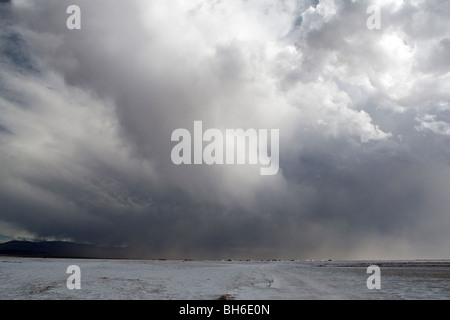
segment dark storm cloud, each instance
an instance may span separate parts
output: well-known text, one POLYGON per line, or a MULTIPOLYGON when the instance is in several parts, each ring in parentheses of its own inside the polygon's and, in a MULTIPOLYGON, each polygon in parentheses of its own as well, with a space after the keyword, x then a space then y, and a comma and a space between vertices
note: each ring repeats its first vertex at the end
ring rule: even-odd
POLYGON ((332 257, 339 258, 378 257, 448 257, 448 209, 450 120, 449 109, 450 76, 448 71, 449 5, 444 1, 385 1, 381 7, 382 29, 368 30, 366 8, 375 2, 331 1, 153 1, 19 1, 1 5, 3 21, 1 33, 0 104, 0 232, 12 238, 21 235, 91 242, 112 245, 127 245, 150 256, 187 257, 332 257), (180 127, 192 131, 195 119, 203 121, 205 128, 280 128, 280 173, 273 177, 259 176, 259 170, 249 166, 174 166, 170 160, 172 130, 180 127), (82 30, 66 29, 67 5, 78 4, 82 11, 82 30))

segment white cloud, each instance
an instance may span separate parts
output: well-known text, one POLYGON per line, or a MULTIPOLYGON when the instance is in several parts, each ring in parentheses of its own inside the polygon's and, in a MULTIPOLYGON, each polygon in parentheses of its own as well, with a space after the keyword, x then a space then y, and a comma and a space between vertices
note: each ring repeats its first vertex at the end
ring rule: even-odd
POLYGON ((417 131, 430 131, 436 134, 443 135, 450 135, 450 123, 438 120, 436 115, 432 115, 426 114, 425 116, 421 117, 417 117, 416 120, 420 124, 415 127, 417 131))

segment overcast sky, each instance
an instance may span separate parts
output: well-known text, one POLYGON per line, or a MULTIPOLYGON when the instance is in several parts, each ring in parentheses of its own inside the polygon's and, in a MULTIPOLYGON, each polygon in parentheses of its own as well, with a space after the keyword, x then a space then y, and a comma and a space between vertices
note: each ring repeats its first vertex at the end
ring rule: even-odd
POLYGON ((4 0, 0 2, 0 241, 23 238, 68 240, 103 245, 128 246, 151 257, 186 258, 330 258, 336 259, 395 258, 450 258, 450 0, 337 1, 329 0, 151 0, 70 0, 4 0), (280 171, 274 176, 260 176, 259 167, 247 165, 173 165, 171 133, 178 128, 193 130, 194 121, 202 121, 205 128, 280 129, 280 171), (73 3, 81 7, 81 30, 68 30, 66 8, 73 3), (367 28, 368 6, 380 4, 381 30, 367 28))

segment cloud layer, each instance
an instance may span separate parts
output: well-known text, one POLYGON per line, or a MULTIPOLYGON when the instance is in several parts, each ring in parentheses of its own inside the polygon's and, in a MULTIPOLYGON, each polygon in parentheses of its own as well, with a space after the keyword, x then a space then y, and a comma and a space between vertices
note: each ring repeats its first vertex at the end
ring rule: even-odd
POLYGON ((450 185, 449 151, 450 33, 450 4, 446 1, 380 1, 381 30, 371 30, 366 27, 367 7, 378 1, 272 1, 268 0, 122 1, 16 1, 0 3, 1 14, 0 49, 0 233, 5 237, 30 236, 63 239, 109 245, 127 245, 150 256, 172 257, 389 258, 450 258, 448 228, 450 222, 448 192, 450 185), (255 166, 175 166, 171 161, 171 134, 177 127, 192 130, 197 119, 209 128, 280 129, 280 173, 274 177, 261 176, 255 166), (66 8, 73 3, 81 6, 81 30, 66 29, 66 8))

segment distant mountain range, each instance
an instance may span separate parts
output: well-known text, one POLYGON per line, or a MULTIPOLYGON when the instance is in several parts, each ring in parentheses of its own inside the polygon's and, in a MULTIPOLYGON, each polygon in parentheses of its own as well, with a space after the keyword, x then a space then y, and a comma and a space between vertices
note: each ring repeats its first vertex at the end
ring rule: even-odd
POLYGON ((132 258, 125 248, 116 248, 100 247, 92 245, 60 241, 45 241, 41 242, 21 241, 10 241, 0 245, 0 255, 7 256, 36 257, 72 258, 86 258, 113 259, 132 258))

